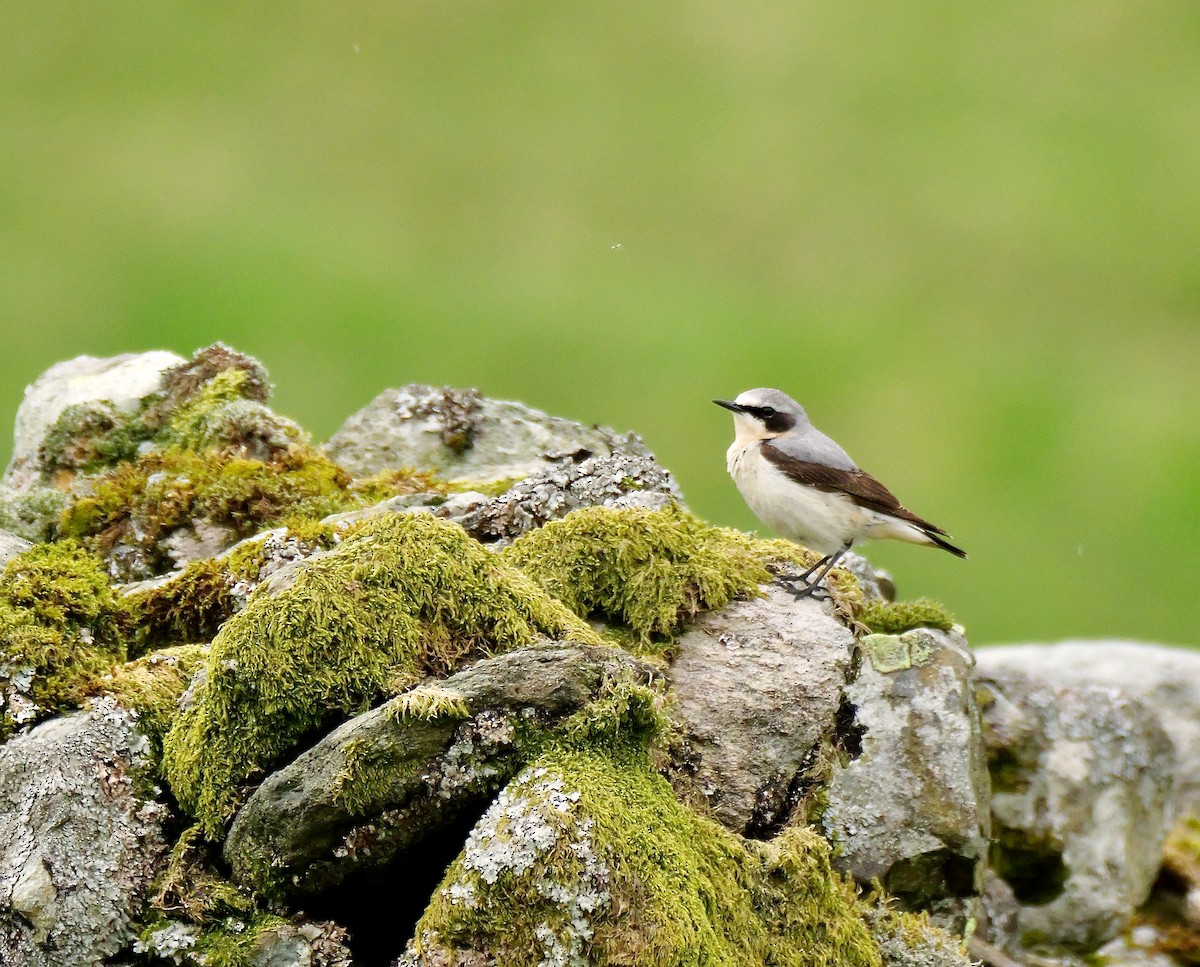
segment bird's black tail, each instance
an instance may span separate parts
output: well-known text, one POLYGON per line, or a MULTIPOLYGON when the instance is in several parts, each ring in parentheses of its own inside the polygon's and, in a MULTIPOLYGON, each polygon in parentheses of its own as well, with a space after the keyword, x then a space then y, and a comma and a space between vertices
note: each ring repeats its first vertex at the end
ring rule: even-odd
POLYGON ((966 559, 968 556, 966 552, 950 543, 937 533, 925 529, 924 533, 934 545, 951 553, 960 558, 966 559))

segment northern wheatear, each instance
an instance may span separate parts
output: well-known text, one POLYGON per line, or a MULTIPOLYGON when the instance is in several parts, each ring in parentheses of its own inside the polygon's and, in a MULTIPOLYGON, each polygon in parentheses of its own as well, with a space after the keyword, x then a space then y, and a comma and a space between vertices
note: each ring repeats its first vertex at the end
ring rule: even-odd
POLYGON ((760 388, 743 392, 733 401, 713 400, 734 413, 735 440, 727 452, 727 467, 744 500, 759 519, 782 536, 820 552, 824 557, 803 574, 790 579, 804 585, 793 593, 798 599, 812 594, 841 557, 859 540, 890 539, 938 547, 965 559, 966 553, 946 540, 946 532, 905 509, 885 486, 861 469, 837 443, 812 425, 803 407, 778 389, 760 388))

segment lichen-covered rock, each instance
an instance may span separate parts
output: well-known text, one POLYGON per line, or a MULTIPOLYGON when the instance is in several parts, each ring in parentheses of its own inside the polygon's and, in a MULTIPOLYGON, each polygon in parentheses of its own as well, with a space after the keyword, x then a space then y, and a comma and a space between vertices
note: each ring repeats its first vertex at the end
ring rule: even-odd
POLYGON ((1159 868, 1172 809, 1175 767, 1174 748, 1155 715, 1142 702, 1111 688, 1056 685, 1043 682, 1039 676, 981 658, 976 677, 992 784, 992 866, 1011 886, 1021 906, 1019 919, 1021 939, 1026 946, 1057 946, 1087 953, 1118 934, 1135 909, 1146 899, 1159 868))
POLYGON ((12 457, 0 483, 16 491, 25 490, 39 481, 47 469, 42 448, 48 434, 65 410, 74 406, 80 413, 93 412, 109 422, 134 413, 142 406, 145 398, 162 390, 166 372, 185 361, 171 352, 154 351, 106 358, 83 356, 55 364, 27 388, 16 417, 12 457))
POLYGON ((15 557, 27 550, 32 546, 31 542, 11 532, 0 530, 0 569, 15 557))
MULTIPOLYGON (((616 453, 543 469, 516 483, 502 495, 492 498, 471 511, 453 517, 478 539, 487 542, 509 540, 582 507, 601 506, 613 508, 630 507, 662 509, 671 505, 680 495, 670 474, 649 455, 616 453)), ((444 514, 440 507, 435 513, 444 514)))
POLYGON ((618 452, 638 456, 649 455, 635 434, 621 435, 603 427, 587 426, 547 414, 520 403, 482 398, 477 391, 414 384, 384 391, 365 407, 351 416, 325 445, 326 453, 358 477, 407 466, 431 470, 448 479, 483 482, 526 477, 550 465, 576 463, 592 456, 607 456, 618 452))
POLYGON ((888 892, 921 909, 939 899, 978 895, 989 838, 989 781, 971 675, 974 659, 961 634, 921 629, 898 635, 868 635, 859 642, 863 660, 857 676, 844 690, 854 714, 845 727, 856 734, 858 747, 846 763, 834 763, 820 822, 823 830, 837 848, 837 865, 865 883, 879 878, 888 892))
POLYGON ((880 948, 883 967, 972 967, 974 960, 967 952, 961 939, 933 923, 927 915, 901 911, 888 905, 867 903, 863 907, 863 916, 880 948))
POLYGON ((357 870, 384 865, 413 845, 452 825, 469 809, 481 810, 491 796, 521 768, 546 735, 616 682, 647 682, 651 672, 624 652, 613 648, 555 645, 535 647, 484 660, 442 682, 423 685, 347 722, 287 766, 267 778, 238 813, 225 844, 225 857, 237 878, 258 890, 314 893, 330 888, 357 870))
POLYGON ((131 925, 139 914, 165 848, 162 830, 168 811, 147 797, 150 792, 144 774, 147 743, 131 715, 108 703, 88 712, 52 720, 0 747, 0 962, 7 967, 94 967, 132 940, 131 925))
POLYGON ((346 945, 346 931, 333 922, 301 920, 290 921, 276 916, 264 915, 248 921, 232 917, 220 925, 204 929, 192 924, 173 921, 162 921, 145 930, 132 948, 134 955, 154 957, 154 963, 170 964, 176 967, 302 967, 354 967, 354 961, 346 945))
POLYGON ((615 756, 553 748, 508 785, 473 830, 417 927, 413 943, 401 964, 438 965, 490 963, 498 967, 533 965, 656 965, 769 964, 791 967, 880 967, 880 951, 858 911, 853 892, 830 867, 828 847, 816 833, 793 827, 768 844, 746 841, 677 803, 669 785, 636 753, 615 756))
POLYGON ((798 600, 778 586, 763 586, 763 596, 737 602, 698 617, 675 643, 676 656, 668 673, 677 714, 683 723, 697 788, 705 795, 716 819, 734 831, 761 835, 781 826, 798 803, 821 779, 827 747, 837 742, 838 718, 852 666, 853 634, 830 614, 829 606, 810 599, 798 600))
POLYGON ((1122 693, 1136 698, 1159 719, 1176 752, 1176 797, 1178 813, 1200 812, 1200 651, 1131 641, 1078 640, 1051 644, 1032 644, 985 648, 980 651, 981 669, 1017 669, 1048 686, 1094 686, 1119 689, 1122 693))

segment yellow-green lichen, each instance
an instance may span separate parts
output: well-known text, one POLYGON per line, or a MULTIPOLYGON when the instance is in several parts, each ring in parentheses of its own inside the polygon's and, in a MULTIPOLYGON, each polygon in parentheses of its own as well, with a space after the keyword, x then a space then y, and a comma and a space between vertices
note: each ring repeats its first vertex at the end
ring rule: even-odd
POLYGON ((79 705, 90 681, 99 671, 125 659, 127 626, 124 610, 99 562, 76 543, 38 544, 9 561, 0 574, 0 697, 4 698, 0 735, 46 714, 79 705))
POLYGON ((915 628, 926 627, 950 632, 954 625, 954 620, 940 603, 926 598, 897 602, 875 601, 864 604, 856 619, 873 633, 889 635, 898 635, 915 628))
POLYGON ((197 691, 196 704, 181 715, 165 741, 165 772, 182 807, 203 823, 207 836, 218 837, 237 800, 236 787, 259 774, 335 718, 363 710, 380 697, 397 674, 445 674, 462 662, 550 637, 598 645, 600 639, 591 628, 513 567, 475 542, 457 525, 425 515, 390 515, 367 522, 330 553, 295 571, 283 588, 256 591, 245 610, 226 622, 212 643, 205 682, 197 691))
POLYGON ((472 832, 464 850, 451 866, 416 929, 415 954, 432 959, 462 951, 487 951, 499 967, 546 963, 729 967, 753 964, 798 967, 880 967, 879 949, 858 912, 853 888, 831 869, 829 846, 813 831, 792 827, 767 844, 743 840, 677 802, 668 784, 635 751, 615 756, 559 747, 548 751, 508 786, 472 832))
POLYGON ((786 542, 760 541, 734 530, 708 526, 678 507, 656 510, 591 507, 580 509, 520 537, 500 553, 505 560, 527 572, 535 581, 581 616, 597 618, 623 626, 632 633, 632 644, 641 651, 662 651, 684 623, 702 609, 720 608, 734 599, 758 593, 758 586, 771 579, 770 563, 807 560, 807 551, 786 542))

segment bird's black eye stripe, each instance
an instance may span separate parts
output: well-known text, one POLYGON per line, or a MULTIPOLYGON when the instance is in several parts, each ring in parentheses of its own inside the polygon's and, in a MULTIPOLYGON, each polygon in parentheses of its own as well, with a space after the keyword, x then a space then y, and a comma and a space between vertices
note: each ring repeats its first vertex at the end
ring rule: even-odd
POLYGON ((744 409, 752 415, 761 420, 768 420, 775 416, 777 411, 773 408, 769 406, 745 406, 744 409))

